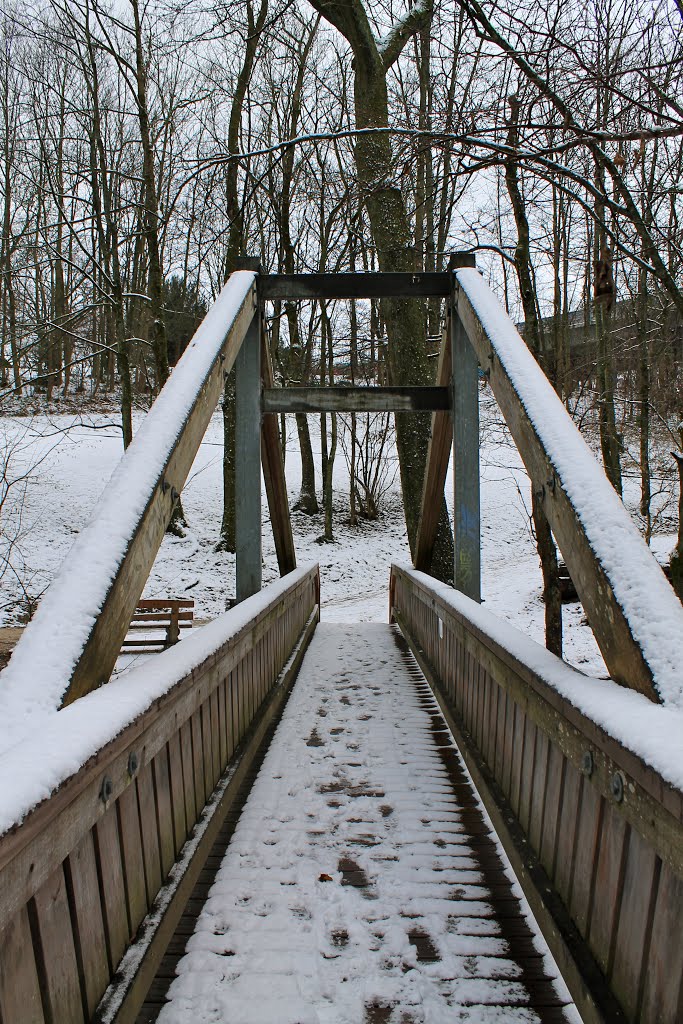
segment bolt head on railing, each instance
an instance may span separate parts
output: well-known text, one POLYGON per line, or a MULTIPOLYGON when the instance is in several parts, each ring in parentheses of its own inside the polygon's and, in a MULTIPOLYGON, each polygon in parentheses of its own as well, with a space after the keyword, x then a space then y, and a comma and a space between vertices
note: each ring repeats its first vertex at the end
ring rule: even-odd
POLYGON ((613 798, 618 803, 623 802, 624 792, 624 780, 622 774, 619 772, 615 772, 612 776, 610 782, 610 787, 613 798))

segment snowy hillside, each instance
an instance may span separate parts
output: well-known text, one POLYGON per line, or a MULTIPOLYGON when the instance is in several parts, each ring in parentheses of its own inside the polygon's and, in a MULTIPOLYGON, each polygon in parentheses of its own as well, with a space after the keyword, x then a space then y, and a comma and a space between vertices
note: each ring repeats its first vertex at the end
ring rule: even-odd
MULTIPOLYGON (((121 438, 115 416, 101 415, 78 419, 65 415, 7 418, 2 423, 10 479, 16 480, 3 509, 2 542, 7 563, 0 585, 0 624, 20 623, 28 605, 43 593, 80 531, 86 523, 121 454, 121 438)), ((518 455, 490 397, 482 395, 482 490, 483 596, 488 608, 541 642, 544 637, 540 568, 529 526, 529 484, 518 455)), ((318 543, 323 527, 321 516, 292 515, 298 563, 320 562, 324 621, 387 621, 389 563, 409 559, 397 471, 378 522, 348 526, 348 470, 341 452, 335 463, 335 544, 318 543)), ((184 538, 166 537, 145 590, 145 597, 193 597, 196 617, 215 618, 234 594, 234 556, 214 551, 220 528, 222 493, 222 419, 215 413, 182 495, 189 528, 184 538)), ((566 658, 584 671, 603 676, 606 670, 578 603, 564 606, 566 658)), ((299 493, 301 468, 292 420, 286 458, 286 470, 291 506, 299 493)), ((264 584, 277 577, 277 566, 264 495, 263 520, 264 584)), ((314 449, 320 451, 316 417, 310 417, 314 449)), ((450 479, 446 499, 452 504, 450 479)))

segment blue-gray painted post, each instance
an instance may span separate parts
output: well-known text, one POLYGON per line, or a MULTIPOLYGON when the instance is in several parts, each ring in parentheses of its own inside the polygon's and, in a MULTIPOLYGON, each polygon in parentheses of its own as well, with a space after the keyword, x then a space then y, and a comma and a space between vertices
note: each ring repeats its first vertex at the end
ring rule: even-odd
POLYGON ((238 354, 236 362, 236 487, 235 504, 236 526, 236 599, 238 603, 261 590, 262 580, 261 497, 261 438, 260 313, 257 309, 238 354))
POLYGON ((480 485, 479 468, 478 361, 458 314, 455 293, 450 308, 450 328, 452 351, 452 413, 454 438, 453 457, 454 481, 454 576, 456 588, 477 602, 481 601, 480 485))

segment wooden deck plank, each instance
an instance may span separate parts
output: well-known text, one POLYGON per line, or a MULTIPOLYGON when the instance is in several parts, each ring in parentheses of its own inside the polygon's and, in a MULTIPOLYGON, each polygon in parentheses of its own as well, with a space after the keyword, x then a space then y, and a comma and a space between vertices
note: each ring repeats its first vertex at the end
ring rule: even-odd
MULTIPOLYGON (((352 784, 344 779, 367 760, 347 722, 336 726, 334 708, 329 707, 323 719, 316 713, 321 699, 313 693, 310 712, 294 714, 298 724, 309 714, 310 725, 297 724, 302 739, 309 738, 314 726, 324 745, 303 743, 317 766, 311 773, 312 785, 320 800, 343 826, 328 870, 339 873, 340 890, 354 893, 372 913, 376 889, 397 870, 394 857, 385 858, 386 837, 378 849, 375 835, 382 826, 402 845, 409 844, 411 852, 402 853, 403 871, 410 872, 414 918, 405 907, 405 927, 419 964, 436 965, 447 953, 430 938, 427 912, 449 914, 453 922, 453 944, 469 950, 476 977, 477 950, 494 939, 493 953, 480 961, 490 981, 490 1006, 504 997, 496 994, 496 979, 507 979, 506 1007, 533 1007, 542 1021, 565 1020, 561 1012, 567 998, 554 985, 513 888, 498 847, 436 703, 405 646, 396 654, 408 678, 424 723, 424 739, 409 744, 413 757, 386 769, 383 784, 352 784), (423 771, 428 797, 406 791, 404 804, 415 823, 412 840, 403 828, 396 837, 391 812, 385 819, 377 810, 387 787, 400 786, 407 773, 403 763, 417 783, 423 771), (321 775, 322 767, 331 776, 329 785, 321 775)), ((307 856, 314 857, 329 830, 316 827, 317 815, 300 823, 276 804, 264 817, 263 797, 255 790, 253 812, 249 801, 241 818, 224 827, 187 903, 186 908, 148 994, 139 1021, 151 1024, 165 1002, 169 985, 178 970, 183 974, 182 956, 197 919, 211 896, 213 874, 223 864, 220 893, 226 893, 229 879, 253 858, 230 854, 232 832, 245 852, 251 842, 270 842, 303 828, 312 845, 307 856), (220 843, 228 855, 223 862, 220 843), (271 832, 271 814, 277 830, 271 832)), ((258 680, 262 658, 255 648, 252 669, 245 668, 240 693, 244 707, 258 698, 258 680)), ((353 683, 340 681, 340 708, 350 717, 366 698, 353 683)), ((255 890, 270 905, 280 884, 272 874, 265 874, 255 890)), ((277 972, 267 982, 267 972, 252 983, 254 1007, 276 981, 277 972)), ((230 942, 269 921, 265 914, 243 930, 237 920, 230 924, 230 942)), ((501 717, 489 698, 489 713, 481 721, 498 726, 501 717)), ((288 931, 278 917, 278 932, 287 949, 288 931)), ((260 961, 269 947, 266 941, 258 945, 260 961)), ((453 982, 455 992, 465 990, 462 982, 453 982)), ((384 699, 375 693, 371 683, 371 700, 384 699)), ((289 750, 296 741, 291 736, 286 742, 289 750)), ((297 889, 282 890, 295 898, 297 889)))

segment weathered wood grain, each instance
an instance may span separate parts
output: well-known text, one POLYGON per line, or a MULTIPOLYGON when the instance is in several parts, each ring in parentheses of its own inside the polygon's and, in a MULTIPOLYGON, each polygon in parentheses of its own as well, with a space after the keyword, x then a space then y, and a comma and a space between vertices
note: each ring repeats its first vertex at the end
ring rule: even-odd
POLYGON ((683 944, 680 939, 683 916, 683 880, 675 875, 664 865, 660 875, 647 963, 641 1017, 642 1024, 659 1024, 663 1022, 683 1020, 683 944))
MULTIPOLYGON (((186 820, 188 832, 197 818, 197 812, 192 741, 192 728, 191 721, 187 721, 180 727, 180 742, 183 778, 184 799, 186 814, 186 820)), ((228 759, 226 755, 226 764, 228 759)))
POLYGON ((618 919, 624 895, 624 872, 630 836, 630 828, 620 815, 614 805, 607 804, 604 809, 597 859, 594 891, 588 935, 588 940, 597 960, 606 975, 610 971, 613 952, 612 945, 615 938, 618 919))
POLYGON ((147 763, 142 768, 136 780, 138 795, 145 879, 148 907, 151 905, 161 885, 161 868, 157 822, 157 815, 151 762, 147 763))
MULTIPOLYGON (((549 877, 554 878, 555 857, 559 836, 562 830, 560 826, 566 761, 556 744, 549 744, 544 816, 540 845, 539 858, 549 877)), ((563 845, 565 835, 562 833, 563 845)))
POLYGON ((61 866, 37 892, 29 908, 34 943, 37 948, 37 962, 42 995, 47 1016, 50 1021, 67 1021, 71 1024, 79 1024, 85 1020, 78 973, 78 969, 65 882, 64 873, 61 866))
MULTIPOLYGON (((181 746, 181 729, 168 738, 170 786, 174 834, 174 844, 177 852, 181 849, 186 839, 189 830, 186 816, 182 753, 181 746)), ((193 818, 191 824, 195 823, 193 818)))
POLYGON ((168 755, 168 747, 163 747, 152 761, 159 842, 162 879, 166 879, 175 859, 176 853, 172 809, 168 755))
POLYGON ((6 923, 0 934, 0 1012, 3 1022, 21 1021, 25 1024, 44 1024, 45 1020, 40 992, 40 985, 35 960, 27 909, 23 907, 10 921, 6 923))
POLYGON ((94 845, 92 832, 88 832, 65 863, 65 878, 74 921, 74 939, 81 985, 84 992, 88 1019, 94 1012, 109 982, 109 972, 104 924, 102 913, 94 845))
POLYGON ((540 729, 537 734, 533 772, 534 779, 529 818, 528 836, 534 851, 538 854, 540 849, 545 809, 549 747, 548 736, 540 729))
POLYGON ((644 969, 647 962, 661 862, 635 831, 631 830, 623 879, 623 896, 614 940, 613 961, 611 967, 611 983, 630 1021, 637 1020, 640 998, 644 983, 644 969))
POLYGON ((572 765, 565 761, 565 780, 560 811, 560 825, 561 833, 557 843, 554 874, 555 885, 564 902, 568 903, 572 884, 576 855, 576 839, 579 814, 578 810, 584 781, 583 775, 572 765))
POLYGON ((94 830, 95 844, 102 911, 104 921, 110 974, 116 970, 130 938, 122 860, 118 830, 116 806, 111 806, 97 823, 94 830))
POLYGON ((132 783, 120 796, 116 804, 121 842, 121 851, 129 921, 131 934, 135 932, 148 910, 145 880, 144 861, 137 792, 136 786, 132 783))

